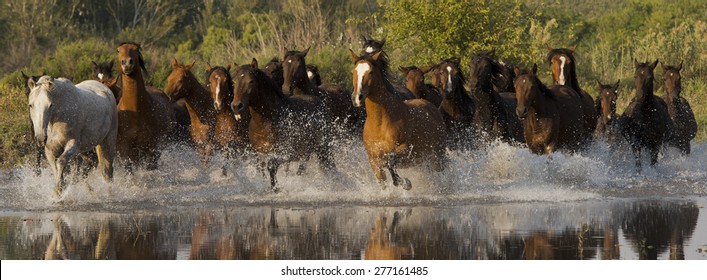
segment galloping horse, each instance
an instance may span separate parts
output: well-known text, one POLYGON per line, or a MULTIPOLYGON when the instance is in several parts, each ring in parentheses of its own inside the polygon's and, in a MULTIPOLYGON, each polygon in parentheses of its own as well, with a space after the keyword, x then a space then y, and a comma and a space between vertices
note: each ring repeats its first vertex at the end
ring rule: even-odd
POLYGON ((214 103, 208 90, 200 84, 198 80, 190 70, 193 67, 194 63, 187 65, 179 64, 174 57, 171 63, 172 71, 167 79, 167 86, 164 93, 169 97, 170 101, 175 102, 184 98, 190 117, 191 128, 190 133, 195 145, 201 161, 204 165, 208 164, 213 148, 214 128, 216 124, 216 112, 213 106, 214 103))
POLYGON ((347 131, 352 132, 356 130, 356 125, 359 124, 360 112, 350 101, 350 93, 340 87, 332 85, 328 85, 326 90, 316 85, 307 75, 306 64, 305 58, 309 50, 309 48, 304 51, 292 51, 285 49, 285 52, 282 64, 283 69, 284 83, 282 88, 284 93, 292 95, 311 95, 316 96, 322 100, 331 113, 331 118, 330 123, 335 124, 343 128, 347 131))
POLYGON ((620 141, 621 134, 620 130, 621 120, 617 117, 616 110, 616 103, 618 96, 618 89, 620 85, 620 80, 618 80, 615 85, 604 85, 597 81, 597 88, 599 93, 596 99, 595 104, 596 109, 599 116, 594 134, 594 139, 605 139, 609 145, 614 146, 620 141))
POLYGON ((669 115, 674 125, 674 128, 668 140, 668 144, 677 147, 685 155, 689 155, 691 149, 690 142, 695 136, 697 132, 697 124, 692 110, 687 100, 681 96, 682 89, 681 84, 681 76, 680 71, 682 68, 682 62, 677 66, 666 66, 661 62, 663 73, 666 93, 663 99, 667 105, 669 115))
POLYGON ((368 155, 369 162, 379 183, 385 188, 386 175, 383 168, 387 168, 391 174, 394 186, 401 186, 408 191, 413 186, 407 178, 400 177, 396 172, 395 168, 429 161, 435 171, 442 171, 446 165, 445 142, 445 126, 440 111, 432 104, 425 100, 417 99, 402 101, 393 94, 393 88, 386 76, 386 64, 379 61, 382 51, 360 57, 350 50, 351 55, 355 64, 352 70, 353 76, 353 90, 352 99, 355 106, 360 107, 364 101, 367 114, 363 130, 363 143, 368 155))
POLYGON ((224 153, 230 159, 234 157, 235 153, 241 153, 245 150, 248 140, 247 130, 250 118, 250 114, 242 114, 242 119, 239 121, 236 120, 230 108, 230 105, 233 99, 233 81, 230 74, 230 64, 225 67, 208 65, 205 78, 207 82, 207 86, 210 92, 216 114, 216 122, 214 138, 217 149, 224 153))
POLYGON ((473 137, 473 122, 475 109, 475 105, 470 97, 464 89, 464 84, 466 80, 460 68, 460 62, 458 58, 450 58, 443 61, 433 67, 432 78, 432 83, 442 94, 443 99, 439 107, 445 122, 449 147, 453 149, 469 149, 474 141, 473 137))
POLYGON ((523 135, 523 128, 522 124, 515 114, 514 111, 517 105, 516 97, 514 92, 496 92, 496 82, 507 77, 515 77, 515 74, 512 75, 506 74, 505 66, 501 65, 493 59, 494 51, 476 53, 472 56, 470 64, 471 73, 469 79, 470 88, 475 107, 473 122, 474 127, 479 138, 488 142, 488 141, 499 138, 509 142, 524 142, 523 135))
POLYGON ((402 66, 397 69, 406 76, 405 85, 407 89, 411 92, 418 98, 423 99, 428 101, 437 107, 439 107, 442 101, 442 97, 439 91, 435 87, 430 84, 425 84, 425 80, 424 75, 433 69, 431 67, 419 68, 415 66, 402 67, 402 66))
POLYGON ((651 160, 651 165, 656 165, 660 148, 667 140, 672 130, 673 125, 668 112, 667 104, 660 98, 655 96, 653 92, 654 74, 654 70, 658 63, 658 60, 652 63, 648 62, 644 63, 640 63, 634 59, 634 63, 636 68, 635 73, 636 95, 632 100, 624 112, 623 117, 626 122, 622 125, 623 135, 631 145, 635 158, 637 167, 641 168, 641 152, 643 148, 647 148, 650 152, 651 160))
POLYGON ((108 88, 100 82, 89 80, 75 85, 68 80, 63 78, 54 79, 49 76, 42 76, 36 83, 30 79, 31 92, 29 96, 29 105, 35 138, 38 143, 44 146, 45 153, 55 180, 54 199, 59 200, 63 191, 64 179, 64 169, 68 161, 79 154, 95 148, 103 178, 109 181, 113 178, 113 161, 115 152, 118 123, 118 118, 114 96, 108 88))
POLYGON ((119 45, 117 49, 118 55, 119 72, 121 73, 122 95, 118 107, 119 124, 118 133, 118 154, 127 160, 125 164, 127 172, 132 173, 133 164, 145 161, 147 170, 156 170, 160 154, 159 149, 160 143, 166 141, 175 126, 175 114, 166 95, 161 92, 153 92, 146 89, 141 70, 146 70, 144 61, 140 52, 140 44, 127 42, 119 45))
POLYGON ((515 83, 517 102, 518 100, 516 112, 518 116, 524 123, 524 134, 526 142, 531 151, 537 154, 550 154, 559 149, 565 149, 571 151, 578 150, 584 142, 582 132, 584 128, 584 121, 582 111, 582 102, 580 96, 569 87, 561 85, 556 85, 548 88, 536 77, 537 65, 534 65, 531 73, 523 74, 516 68, 516 79, 515 83))
MULTIPOLYGON (((363 50, 361 53, 361 57, 366 55, 370 56, 374 53, 378 52, 382 52, 378 60, 380 63, 386 66, 380 68, 384 71, 388 71, 388 58, 387 54, 383 51, 383 47, 386 41, 385 37, 381 40, 376 40, 372 38, 367 38, 366 36, 362 36, 361 39, 363 43, 363 50)), ((404 86, 394 85, 394 94, 402 100, 409 100, 418 98, 404 86)), ((384 73, 387 75, 389 73, 384 73)))
POLYGON ((581 96, 582 104, 582 110, 584 114, 585 130, 577 132, 583 134, 584 142, 589 142, 596 127, 597 115, 593 98, 585 91, 581 89, 578 80, 578 76, 576 70, 576 60, 573 54, 577 46, 570 47, 569 49, 562 48, 554 49, 548 45, 548 52, 547 60, 551 67, 554 84, 565 85, 570 87, 581 96))
POLYGON ((283 69, 282 64, 277 57, 273 57, 264 67, 263 70, 269 77, 275 81, 278 86, 282 87, 284 83, 283 73, 283 69))
POLYGON ((336 169, 329 147, 332 137, 326 122, 330 119, 328 109, 318 97, 310 95, 299 95, 290 97, 283 94, 280 87, 261 70, 257 67, 257 62, 254 58, 251 65, 236 66, 234 77, 234 96, 231 107, 237 120, 241 119, 243 113, 248 110, 251 116, 248 129, 248 135, 251 146, 261 156, 261 167, 266 167, 269 173, 271 186, 273 191, 278 192, 276 174, 279 166, 285 162, 308 159, 311 154, 317 154, 321 168, 329 171, 336 169))

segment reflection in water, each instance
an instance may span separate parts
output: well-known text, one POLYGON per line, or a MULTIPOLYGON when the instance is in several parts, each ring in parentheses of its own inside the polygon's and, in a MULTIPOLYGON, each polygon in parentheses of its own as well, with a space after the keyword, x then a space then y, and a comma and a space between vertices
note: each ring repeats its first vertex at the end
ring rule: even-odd
POLYGON ((661 258, 684 259, 687 252, 694 252, 707 243, 707 234, 695 232, 704 198, 697 201, 639 201, 579 202, 563 204, 541 203, 478 205, 445 208, 415 207, 402 209, 370 207, 337 207, 302 209, 289 209, 262 207, 205 209, 194 212, 177 210, 167 213, 109 214, 64 212, 60 213, 0 213, 0 259, 387 259, 654 259, 661 258))

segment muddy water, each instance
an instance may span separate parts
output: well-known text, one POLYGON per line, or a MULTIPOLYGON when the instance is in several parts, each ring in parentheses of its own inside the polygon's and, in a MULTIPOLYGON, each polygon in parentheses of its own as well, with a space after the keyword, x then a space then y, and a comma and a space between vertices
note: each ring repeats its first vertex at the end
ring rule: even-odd
POLYGON ((580 155, 554 154, 551 159, 530 154, 527 150, 497 143, 485 150, 465 153, 450 152, 450 166, 441 174, 414 168, 400 172, 412 181, 414 189, 407 191, 390 186, 383 190, 375 182, 360 144, 342 143, 336 154, 338 173, 322 173, 313 160, 302 177, 295 175, 297 165, 282 168, 279 179, 282 191, 275 194, 268 191, 268 182, 248 160, 228 162, 217 157, 209 168, 200 166, 195 153, 187 148, 178 147, 164 153, 159 171, 142 171, 128 177, 119 165, 114 183, 106 183, 94 172, 86 179, 71 183, 59 204, 51 201, 52 179, 47 168, 36 178, 28 167, 0 171, 0 259, 354 259, 707 259, 707 217, 704 207, 707 201, 707 145, 693 145, 693 154, 686 158, 669 149, 656 167, 645 167, 639 174, 626 151, 610 151, 599 144, 580 155))

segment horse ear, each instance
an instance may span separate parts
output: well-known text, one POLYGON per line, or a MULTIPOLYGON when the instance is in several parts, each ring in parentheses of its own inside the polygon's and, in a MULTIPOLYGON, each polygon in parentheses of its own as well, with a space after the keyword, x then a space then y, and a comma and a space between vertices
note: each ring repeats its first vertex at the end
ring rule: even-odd
POLYGON ((360 39, 364 45, 366 43, 367 39, 365 35, 360 35, 360 39))
POLYGON ((353 62, 358 62, 356 61, 360 60, 360 57, 358 55, 357 56, 353 50, 349 49, 353 62))
POLYGON ((371 55, 371 56, 374 61, 378 61, 379 58, 383 51, 381 50, 380 50, 376 52, 371 55))
POLYGON ((191 64, 186 65, 186 69, 189 70, 192 68, 196 61, 195 59, 191 64))
POLYGON ((536 75, 537 75, 537 65, 535 62, 532 69, 533 74, 536 75))
POLYGON ((92 61, 93 66, 94 70, 98 69, 98 64, 94 61, 92 61))
POLYGON ((432 70, 434 68, 431 66, 426 67, 420 68, 420 71, 424 74, 425 74, 432 70))
POLYGON ((311 47, 309 47, 302 52, 304 54, 302 55, 306 57, 306 56, 311 47))
POLYGON ((251 67, 255 68, 253 69, 258 69, 258 63, 256 59, 254 58, 253 58, 251 63, 251 67))
POLYGON ((555 49, 553 48, 547 43, 546 42, 546 47, 548 51, 552 51, 555 49))
POLYGON ((600 81, 598 79, 594 80, 596 81, 596 85, 597 85, 600 91, 602 89, 602 85, 600 81))
POLYGON ((681 61, 677 68, 678 73, 682 68, 683 66, 683 61, 681 61))
POLYGON ((233 63, 234 71, 239 71, 237 70, 241 67, 236 63, 235 62, 233 63))
POLYGON ((399 66, 398 69, 401 73, 407 75, 410 70, 408 67, 399 66))
POLYGON ((620 79, 618 79, 614 87, 614 90, 617 91, 619 89, 620 85, 620 79))
POLYGON ((31 90, 35 88, 37 86, 35 80, 33 79, 28 79, 30 78, 26 79, 27 83, 27 84, 30 89, 31 90))
POLYGON ((173 58, 171 62, 171 67, 174 69, 178 67, 178 60, 177 62, 176 58, 173 58))
POLYGON ((576 49, 577 45, 576 44, 574 45, 573 46, 569 48, 570 53, 574 53, 576 49))
POLYGON ((513 70, 515 74, 516 78, 517 77, 521 76, 522 72, 521 74, 521 70, 520 68, 516 66, 516 67, 513 68, 513 70))
POLYGON ((634 60, 634 64, 635 68, 638 68, 640 66, 639 63, 635 57, 634 60))
POLYGON ((661 67, 665 72, 666 68, 666 67, 664 63, 662 62, 660 62, 661 67))
POLYGON ((656 61, 650 65, 652 69, 655 69, 659 61, 657 58, 656 61))
POLYGON ((24 81, 26 81, 30 78, 22 71, 21 70, 21 74, 22 76, 24 81))
POLYGON ((227 64, 226 69, 228 71, 230 71, 231 67, 231 64, 227 64))
POLYGON ((207 63, 207 71, 211 71, 212 69, 212 67, 208 61, 207 63))
POLYGON ((287 54, 289 51, 287 47, 284 47, 283 60, 284 58, 287 54))

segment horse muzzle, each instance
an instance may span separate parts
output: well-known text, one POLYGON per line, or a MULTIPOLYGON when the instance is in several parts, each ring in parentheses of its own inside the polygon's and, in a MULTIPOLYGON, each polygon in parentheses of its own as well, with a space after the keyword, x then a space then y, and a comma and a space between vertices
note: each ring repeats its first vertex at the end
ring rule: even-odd
POLYGON ((234 114, 234 118, 239 121, 242 119, 242 114, 241 114, 245 107, 242 102, 240 102, 236 104, 231 104, 231 110, 232 110, 234 114))
POLYGON ((223 108, 223 103, 222 103, 219 101, 214 101, 213 105, 215 110, 218 112, 222 110, 223 108))
POLYGON ((528 113, 527 107, 522 109, 517 109, 516 112, 517 117, 522 120, 526 118, 528 113))

